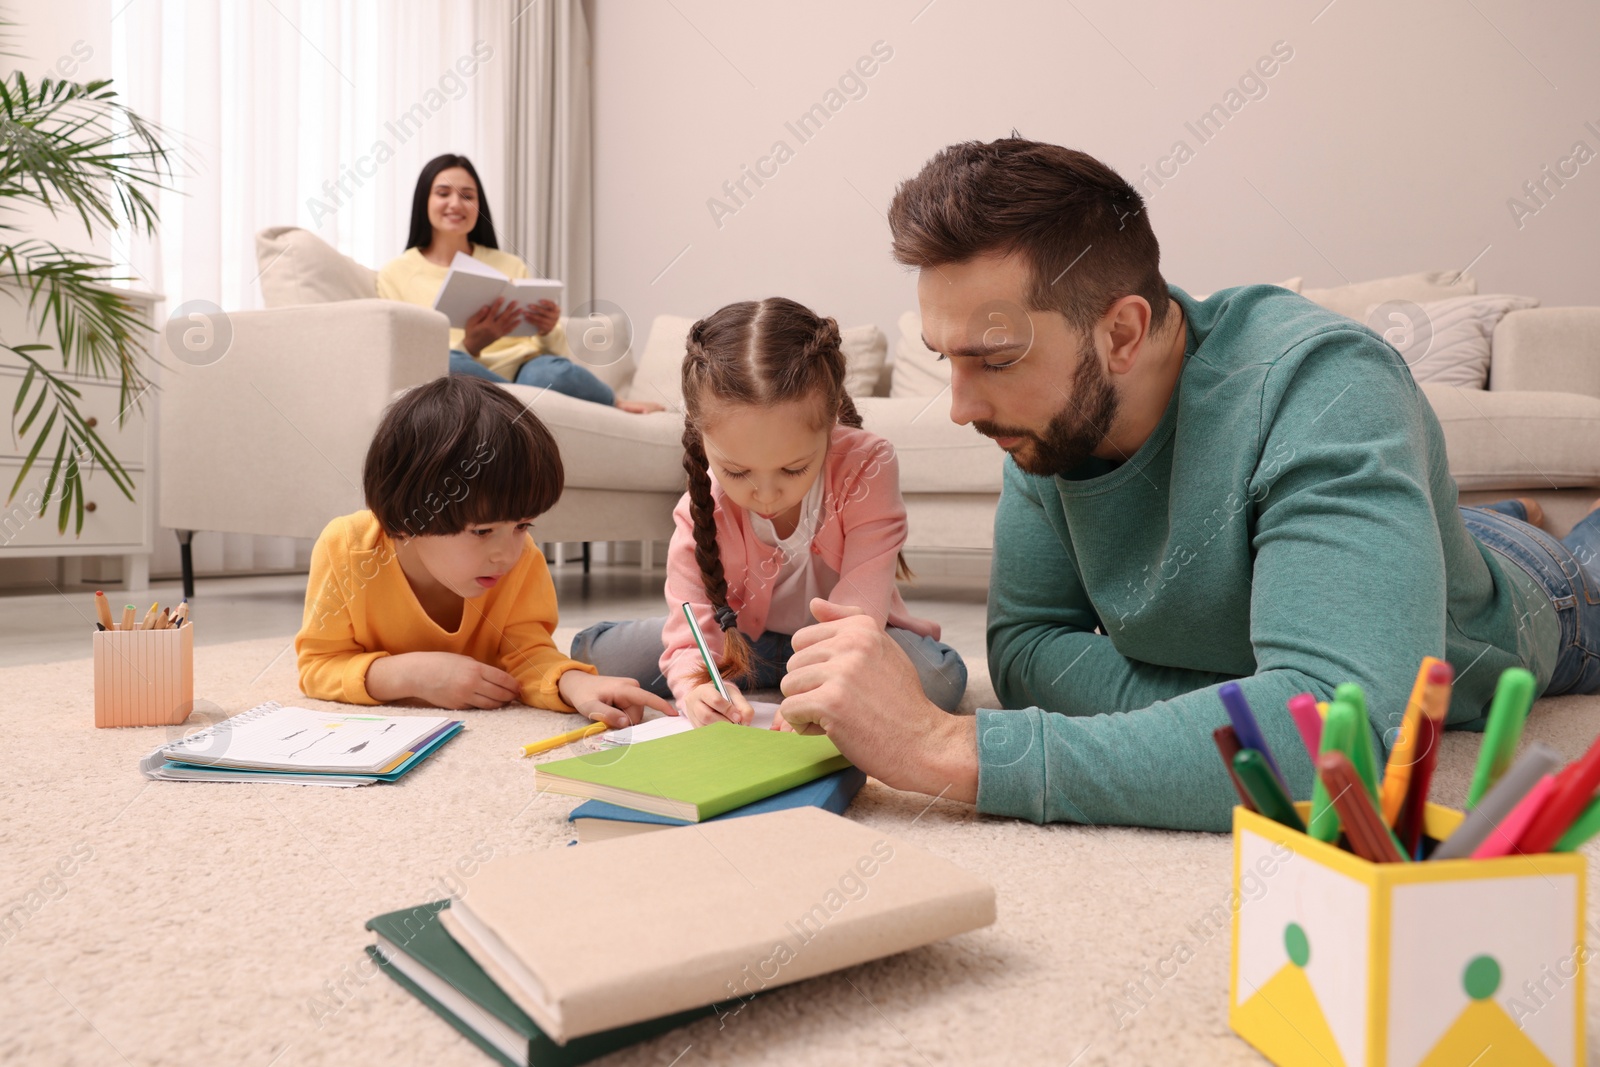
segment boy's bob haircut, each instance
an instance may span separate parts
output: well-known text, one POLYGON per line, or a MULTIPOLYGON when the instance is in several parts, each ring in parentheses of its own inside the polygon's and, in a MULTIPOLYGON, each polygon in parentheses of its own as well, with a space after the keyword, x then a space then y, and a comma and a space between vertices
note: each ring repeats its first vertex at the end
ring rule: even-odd
POLYGON ((367 505, 390 536, 439 536, 456 534, 474 526, 532 519, 551 509, 563 492, 564 472, 556 442, 538 418, 505 390, 484 379, 448 375, 407 391, 387 407, 370 446, 364 464, 363 489, 367 505))

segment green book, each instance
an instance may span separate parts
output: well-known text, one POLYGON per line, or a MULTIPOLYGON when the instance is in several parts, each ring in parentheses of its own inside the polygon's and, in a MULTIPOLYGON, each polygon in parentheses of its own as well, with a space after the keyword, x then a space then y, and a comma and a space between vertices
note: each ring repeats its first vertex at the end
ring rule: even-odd
POLYGON ((767 730, 721 722, 657 739, 542 764, 535 771, 537 789, 591 799, 692 822, 705 820, 851 766, 826 736, 767 730))
POLYGON ((377 916, 365 925, 376 934, 377 942, 366 949, 382 971, 496 1060, 511 1067, 574 1067, 718 1011, 718 1006, 707 1006, 574 1039, 563 1046, 551 1039, 491 980, 466 951, 451 938, 437 918, 437 913, 450 905, 447 899, 377 916))

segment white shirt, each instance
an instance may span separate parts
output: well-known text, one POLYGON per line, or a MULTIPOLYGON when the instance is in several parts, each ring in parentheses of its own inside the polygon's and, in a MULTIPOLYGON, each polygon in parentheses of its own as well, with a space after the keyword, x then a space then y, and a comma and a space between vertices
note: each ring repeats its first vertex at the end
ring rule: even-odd
MULTIPOLYGON (((822 517, 823 476, 820 472, 800 504, 800 514, 794 531, 786 538, 779 538, 772 522, 751 511, 748 517, 753 531, 760 542, 781 549, 780 566, 774 581, 773 593, 766 626, 768 632, 791 634, 815 621, 808 607, 812 597, 828 597, 839 580, 839 574, 828 566, 810 549, 822 517)), ((749 581, 761 581, 760 575, 752 575, 749 581)))

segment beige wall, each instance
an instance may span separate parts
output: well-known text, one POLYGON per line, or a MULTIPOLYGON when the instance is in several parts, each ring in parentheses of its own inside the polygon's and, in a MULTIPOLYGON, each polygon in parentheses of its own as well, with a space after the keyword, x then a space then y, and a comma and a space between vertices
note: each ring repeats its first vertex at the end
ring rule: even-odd
POLYGON ((1087 150, 1137 181, 1182 139, 1193 153, 1160 188, 1146 182, 1166 277, 1192 292, 1304 274, 1308 285, 1329 285, 1418 269, 1472 267, 1484 291, 1527 293, 1549 304, 1600 304, 1600 160, 1586 164, 1518 227, 1507 201, 1583 142, 1600 154, 1600 11, 1580 0, 1536 5, 1499 0, 1337 1, 1164 3, 920 0, 753 5, 720 0, 596 0, 594 8, 596 152, 597 292, 628 309, 641 332, 656 313, 703 314, 731 300, 782 292, 850 323, 875 322, 887 330, 914 301, 914 283, 889 260, 883 211, 896 185, 947 142, 1022 134, 1087 150), (894 53, 806 144, 787 127, 880 40, 894 53), (715 220, 708 204, 781 139, 794 153, 736 212, 715 220), (1277 42, 1293 56, 1235 100, 1224 97, 1277 42), (1204 144, 1189 128, 1212 104, 1243 103, 1204 144))

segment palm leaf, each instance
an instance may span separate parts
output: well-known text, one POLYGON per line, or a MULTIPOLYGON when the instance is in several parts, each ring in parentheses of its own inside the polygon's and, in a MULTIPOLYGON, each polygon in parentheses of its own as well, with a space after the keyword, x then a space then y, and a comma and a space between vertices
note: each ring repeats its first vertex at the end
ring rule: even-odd
MULTIPOLYGON (((131 409, 140 408, 152 384, 144 370, 150 332, 137 311, 113 286, 127 282, 108 260, 35 239, 8 240, 19 228, 0 221, 0 285, 21 292, 31 335, 54 337, 57 347, 0 336, 0 349, 16 355, 27 368, 11 414, 13 436, 27 440, 26 457, 6 499, 13 500, 54 434, 56 447, 46 480, 39 515, 56 501, 58 530, 64 534, 70 521, 83 531, 85 469, 103 468, 121 493, 133 500, 133 481, 98 433, 77 410, 82 392, 65 375, 116 382, 119 388, 119 425, 131 409), (53 352, 60 355, 56 371, 45 364, 53 352)), ((165 133, 122 104, 107 79, 80 83, 46 77, 34 80, 16 71, 0 79, 0 210, 30 204, 77 218, 91 238, 103 230, 127 228, 153 235, 158 219, 152 195, 168 188, 174 161, 165 133)), ((0 54, 4 54, 10 21, 0 17, 0 54)))

